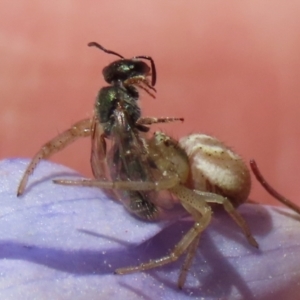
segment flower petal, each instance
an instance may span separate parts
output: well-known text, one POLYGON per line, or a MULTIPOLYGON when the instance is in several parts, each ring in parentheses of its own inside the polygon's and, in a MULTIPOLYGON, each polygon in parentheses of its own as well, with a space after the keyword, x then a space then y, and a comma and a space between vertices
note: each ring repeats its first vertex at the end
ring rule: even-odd
POLYGON ((287 299, 295 299, 295 295, 300 294, 300 217, 289 210, 249 204, 241 206, 240 211, 247 221, 260 246, 258 250, 247 244, 247 240, 227 214, 217 211, 210 226, 202 235, 195 259, 183 290, 177 289, 177 282, 182 260, 147 272, 127 275, 113 275, 116 268, 138 264, 167 254, 185 232, 193 225, 187 218, 171 224, 166 222, 152 223, 143 222, 133 217, 118 203, 107 198, 101 190, 94 188, 58 186, 51 182, 54 177, 64 178, 80 176, 66 167, 43 161, 31 178, 24 195, 19 198, 16 197, 17 186, 28 161, 14 159, 0 161, 0 201, 1 205, 0 232, 0 299, 7 299, 155 299, 273 299, 281 296, 287 299))

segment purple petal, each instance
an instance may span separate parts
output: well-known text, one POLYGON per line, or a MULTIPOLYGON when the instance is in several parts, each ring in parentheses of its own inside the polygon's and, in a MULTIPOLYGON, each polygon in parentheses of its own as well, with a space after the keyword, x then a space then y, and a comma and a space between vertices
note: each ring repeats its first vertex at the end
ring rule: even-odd
POLYGON ((242 205, 240 211, 247 221, 260 246, 259 250, 250 247, 240 230, 225 213, 215 213, 214 219, 208 229, 203 233, 194 263, 189 273, 185 287, 181 292, 177 287, 177 281, 182 260, 147 272, 127 275, 113 275, 116 268, 134 265, 166 254, 192 225, 191 221, 185 220, 168 225, 167 223, 146 223, 133 218, 120 204, 108 199, 100 189, 92 188, 59 186, 52 183, 54 177, 64 178, 78 176, 75 172, 65 167, 44 161, 37 169, 22 197, 16 198, 17 186, 28 161, 15 159, 0 161, 0 200, 1 204, 0 233, 0 299, 196 299, 273 299, 281 296, 287 299, 295 299, 295 295, 300 293, 300 217, 289 210, 256 205, 242 205))

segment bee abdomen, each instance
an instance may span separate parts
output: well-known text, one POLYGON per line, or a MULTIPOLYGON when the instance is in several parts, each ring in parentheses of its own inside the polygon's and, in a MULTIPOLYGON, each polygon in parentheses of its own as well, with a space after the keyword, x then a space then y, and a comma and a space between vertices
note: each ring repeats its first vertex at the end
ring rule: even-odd
POLYGON ((130 198, 129 209, 132 213, 145 220, 154 220, 158 218, 158 210, 155 204, 154 204, 146 199, 145 198, 145 193, 141 194, 140 192, 130 192, 130 198))

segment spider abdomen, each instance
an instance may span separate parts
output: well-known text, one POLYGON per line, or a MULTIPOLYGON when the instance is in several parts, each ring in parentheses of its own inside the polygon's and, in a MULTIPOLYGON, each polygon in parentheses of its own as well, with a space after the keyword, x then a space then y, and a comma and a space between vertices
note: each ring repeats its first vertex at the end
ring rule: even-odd
POLYGON ((193 134, 183 138, 179 142, 180 146, 185 150, 189 158, 191 176, 190 184, 194 189, 216 193, 229 198, 232 203, 237 206, 246 201, 249 195, 251 186, 251 178, 248 168, 240 156, 233 151, 216 138, 203 134, 193 134))

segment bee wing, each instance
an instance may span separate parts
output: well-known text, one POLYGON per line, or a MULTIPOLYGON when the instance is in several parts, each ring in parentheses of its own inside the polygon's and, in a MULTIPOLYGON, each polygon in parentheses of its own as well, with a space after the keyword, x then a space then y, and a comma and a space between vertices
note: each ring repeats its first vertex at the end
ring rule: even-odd
POLYGON ((155 166, 154 161, 152 164, 148 153, 147 144, 142 132, 141 132, 133 125, 129 122, 125 109, 119 108, 114 111, 114 117, 115 123, 113 133, 112 132, 113 145, 108 158, 108 164, 110 168, 112 178, 115 180, 148 181, 152 181, 153 179, 152 173, 155 166))
POLYGON ((102 127, 95 115, 93 118, 92 125, 91 144, 92 142, 91 152, 91 156, 90 161, 93 174, 96 179, 104 180, 108 180, 109 176, 110 177, 108 172, 106 158, 106 143, 102 127))

